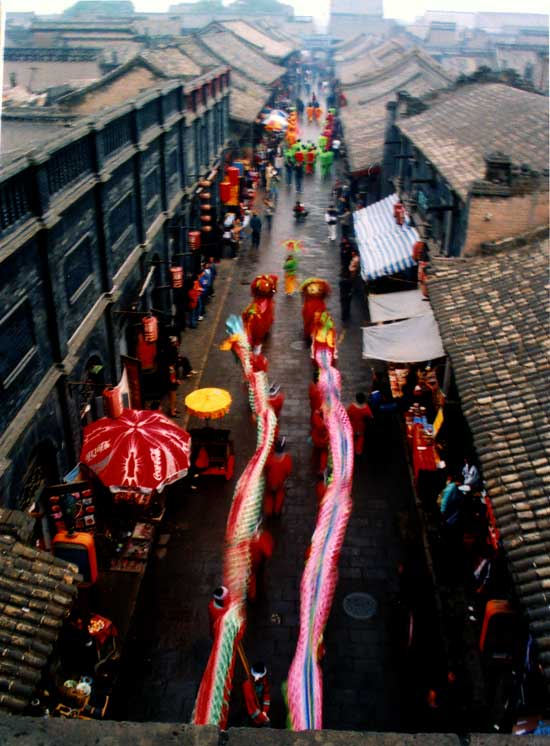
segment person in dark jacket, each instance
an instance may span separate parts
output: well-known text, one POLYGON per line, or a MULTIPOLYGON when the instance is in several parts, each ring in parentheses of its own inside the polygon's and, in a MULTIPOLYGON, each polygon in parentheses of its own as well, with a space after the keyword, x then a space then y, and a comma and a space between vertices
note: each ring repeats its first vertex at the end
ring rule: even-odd
POLYGON ((253 248, 258 249, 260 244, 262 226, 262 222, 260 218, 256 212, 254 212, 250 221, 250 226, 252 233, 251 239, 253 248))

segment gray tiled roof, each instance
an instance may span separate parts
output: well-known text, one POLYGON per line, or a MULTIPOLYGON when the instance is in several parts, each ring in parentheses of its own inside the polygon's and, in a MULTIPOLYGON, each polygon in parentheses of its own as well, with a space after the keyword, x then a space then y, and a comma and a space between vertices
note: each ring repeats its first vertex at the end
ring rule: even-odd
POLYGON ((231 77, 230 110, 230 118, 236 121, 249 124, 253 123, 270 96, 270 90, 253 82, 232 70, 231 77))
POLYGON ((202 67, 193 61, 193 59, 176 48, 161 48, 157 49, 148 49, 141 52, 140 56, 151 65, 159 72, 168 77, 196 77, 201 75, 203 71, 202 67))
POLYGON ((242 39, 256 47, 268 57, 276 61, 281 62, 292 53, 296 49, 296 45, 273 38, 268 32, 262 30, 243 20, 222 21, 220 25, 227 29, 242 39))
MULTIPOLYGON (((2 596, 2 605, 0 609, 0 626, 2 633, 0 644, 0 658, 2 665, 3 690, 0 697, 2 711, 20 714, 30 702, 56 642, 65 617, 71 607, 77 591, 77 583, 81 580, 77 566, 53 557, 48 553, 31 548, 20 542, 11 532, 0 534, 0 592, 2 596)), ((8 523, 13 521, 8 515, 8 523)), ((0 511, 4 514, 11 511, 0 511)))
POLYGON ((199 41, 206 46, 213 55, 252 80, 263 85, 270 85, 283 76, 287 72, 285 68, 274 64, 267 59, 261 52, 257 52, 231 32, 227 31, 210 31, 210 32, 198 34, 199 41))
POLYGON ((419 50, 412 50, 402 55, 399 60, 373 72, 365 85, 350 87, 344 91, 349 105, 341 109, 341 118, 350 168, 352 172, 361 171, 376 163, 380 163, 382 159, 385 127, 386 105, 388 101, 395 100, 397 91, 406 90, 413 96, 420 96, 449 85, 451 80, 434 59, 419 50))
POLYGON ((205 69, 215 67, 220 64, 219 59, 209 52, 199 41, 195 35, 189 35, 178 39, 178 47, 198 65, 205 69))
POLYGON ((398 127, 424 154, 458 194, 464 198, 473 182, 483 178, 485 174, 484 155, 489 151, 501 151, 508 155, 515 164, 527 164, 535 170, 541 170, 548 167, 548 98, 498 83, 461 86, 451 92, 440 94, 422 114, 398 120, 398 127))
POLYGON ((451 360, 464 414, 469 424, 517 592, 530 624, 530 630, 539 648, 539 661, 550 684, 550 520, 550 345, 548 334, 548 266, 549 244, 548 239, 495 255, 464 260, 435 258, 432 263, 436 273, 430 278, 430 299, 439 327, 444 347, 451 360))
POLYGON ((399 59, 403 54, 405 50, 402 44, 393 40, 389 40, 366 51, 364 55, 360 57, 355 57, 348 61, 337 64, 336 69, 336 73, 338 78, 344 87, 355 84, 360 82, 378 68, 382 68, 399 59))

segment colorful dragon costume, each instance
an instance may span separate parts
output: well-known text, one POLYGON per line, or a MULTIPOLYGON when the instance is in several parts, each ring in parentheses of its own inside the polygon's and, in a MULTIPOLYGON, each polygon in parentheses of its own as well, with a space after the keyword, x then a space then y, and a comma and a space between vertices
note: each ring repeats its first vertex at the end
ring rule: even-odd
POLYGON ((250 402, 257 423, 257 448, 237 483, 234 493, 226 528, 222 583, 229 589, 229 600, 226 612, 216 624, 213 647, 199 689, 195 705, 193 720, 194 724, 217 724, 222 730, 226 726, 237 645, 244 634, 246 623, 246 599, 251 566, 250 544, 261 516, 264 491, 264 467, 274 441, 278 421, 268 401, 269 387, 265 365, 258 364, 259 356, 253 356, 241 318, 231 315, 226 324, 229 336, 221 349, 231 349, 241 363, 248 386, 250 402))
POLYGON ((351 492, 354 459, 353 452, 353 434, 345 408, 340 399, 341 383, 340 373, 333 365, 335 353, 334 324, 326 309, 316 313, 312 322, 312 353, 319 370, 319 386, 322 396, 322 411, 329 434, 329 463, 332 469, 331 479, 319 509, 318 517, 300 587, 300 631, 295 654, 289 672, 287 693, 290 725, 294 730, 321 729, 323 696, 322 675, 319 662, 323 654, 323 636, 338 579, 338 561, 352 507, 351 492))

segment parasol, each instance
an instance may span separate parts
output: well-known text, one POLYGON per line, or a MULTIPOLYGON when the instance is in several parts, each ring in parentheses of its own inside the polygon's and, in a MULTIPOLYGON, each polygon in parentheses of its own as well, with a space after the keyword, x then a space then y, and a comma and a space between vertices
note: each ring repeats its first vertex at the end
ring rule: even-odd
POLYGON ((194 391, 186 396, 185 400, 185 404, 190 414, 202 419, 218 419, 224 416, 229 410, 232 401, 230 393, 224 389, 214 388, 202 388, 194 391))
POLYGON ((276 110, 272 110, 264 121, 264 126, 268 129, 275 130, 279 131, 285 129, 288 125, 288 118, 283 112, 276 110))
POLYGON ((160 412, 125 409, 119 418, 102 418, 86 426, 80 459, 81 463, 90 468, 111 492, 138 492, 149 494, 155 490, 159 493, 167 485, 185 476, 190 464, 191 439, 189 434, 160 412))

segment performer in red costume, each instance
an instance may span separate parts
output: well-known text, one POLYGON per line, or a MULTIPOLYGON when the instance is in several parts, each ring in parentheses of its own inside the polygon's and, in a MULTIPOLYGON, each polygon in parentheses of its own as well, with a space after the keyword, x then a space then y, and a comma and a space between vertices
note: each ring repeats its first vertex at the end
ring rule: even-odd
POLYGON ((311 418, 311 437, 314 448, 314 453, 313 455, 316 468, 320 472, 324 472, 327 465, 329 440, 329 434, 325 424, 321 408, 317 409, 313 414, 311 418))
POLYGON ((251 284, 251 292, 254 298, 242 314, 243 322, 249 338, 250 343, 254 350, 258 351, 265 338, 269 332, 274 319, 273 297, 277 290, 277 275, 265 275, 257 276, 251 284))
POLYGON ((356 455, 362 455, 364 447, 364 438, 367 422, 373 420, 373 414, 367 402, 366 396, 363 392, 356 393, 356 401, 348 406, 347 411, 354 435, 354 449, 356 455))
POLYGON ((270 559, 273 553, 274 545, 274 541, 272 536, 268 530, 262 529, 260 523, 257 528, 250 544, 251 564, 251 571, 249 581, 248 597, 250 601, 255 601, 257 594, 258 577, 262 571, 266 560, 270 559))
POLYGON ((264 662, 255 662, 250 669, 250 676, 244 681, 242 690, 248 715, 252 723, 256 727, 264 727, 269 726, 270 722, 268 714, 270 707, 270 687, 267 675, 267 670, 264 662))
POLYGON ((313 330, 315 314, 320 313, 326 309, 325 303, 325 299, 330 293, 330 285, 326 281, 319 278, 310 278, 302 283, 301 288, 303 301, 302 314, 304 329, 304 338, 309 339, 313 330))
POLYGON ((271 453, 267 460, 265 468, 266 488, 264 500, 264 516, 278 516, 281 514, 285 496, 285 483, 292 471, 293 465, 291 455, 284 452, 285 446, 285 438, 279 438, 276 444, 274 452, 271 453))

